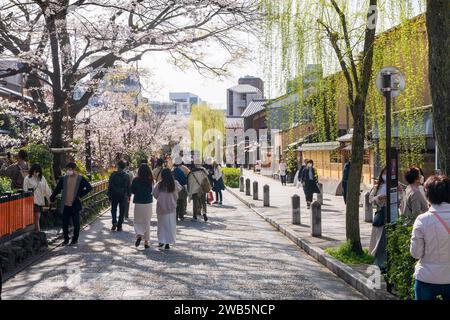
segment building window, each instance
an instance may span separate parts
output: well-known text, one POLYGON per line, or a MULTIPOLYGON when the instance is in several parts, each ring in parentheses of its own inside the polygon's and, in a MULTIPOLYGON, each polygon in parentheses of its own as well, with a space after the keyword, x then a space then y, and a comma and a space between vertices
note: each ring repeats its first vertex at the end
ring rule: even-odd
POLYGON ((242 99, 243 100, 247 100, 247 95, 248 94, 244 93, 241 95, 242 99))
POLYGON ((339 151, 337 150, 330 152, 330 162, 333 163, 341 163, 341 156, 339 151))

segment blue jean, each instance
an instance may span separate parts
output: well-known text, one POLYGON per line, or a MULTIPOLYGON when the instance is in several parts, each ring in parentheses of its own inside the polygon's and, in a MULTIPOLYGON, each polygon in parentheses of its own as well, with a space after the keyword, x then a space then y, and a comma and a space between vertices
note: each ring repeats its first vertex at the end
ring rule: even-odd
POLYGON ((415 280, 414 290, 415 294, 415 300, 436 300, 437 296, 441 295, 445 301, 450 301, 450 284, 431 284, 427 283, 417 280, 415 280))

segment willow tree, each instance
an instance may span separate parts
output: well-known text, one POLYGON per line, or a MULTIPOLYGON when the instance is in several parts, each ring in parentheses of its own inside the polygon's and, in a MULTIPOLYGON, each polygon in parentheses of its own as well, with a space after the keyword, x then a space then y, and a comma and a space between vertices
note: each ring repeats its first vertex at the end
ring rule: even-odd
MULTIPOLYGON (((359 204, 364 148, 364 141, 366 133, 366 100, 370 81, 372 76, 373 48, 376 34, 377 0, 357 1, 353 3, 360 6, 351 6, 348 1, 333 0, 329 1, 319 0, 304 1, 288 0, 277 1, 263 0, 262 7, 268 19, 267 28, 268 32, 272 34, 275 30, 282 36, 280 41, 282 61, 282 69, 294 69, 298 76, 302 77, 304 65, 311 60, 323 65, 332 53, 335 57, 334 61, 345 76, 346 88, 346 104, 351 112, 353 120, 352 163, 349 177, 346 216, 346 237, 351 242, 353 251, 357 253, 362 253, 359 222, 359 204), (294 57, 295 62, 291 63, 289 59, 294 57)), ((300 81, 299 93, 303 94, 302 81, 300 81)), ((292 76, 288 70, 287 77, 292 76)), ((270 40, 275 39, 271 35, 270 40)))
POLYGON ((429 45, 429 77, 433 106, 433 121, 435 129, 435 133, 438 144, 442 172, 450 176, 450 141, 449 137, 450 131, 450 0, 427 0, 427 25, 429 45))
MULTIPOLYGON (((0 55, 21 60, 19 65, 0 70, 0 79, 20 74, 26 76, 25 86, 30 92, 37 112, 51 114, 51 147, 60 148, 71 142, 67 138, 66 131, 77 115, 87 104, 98 88, 98 84, 113 67, 119 62, 127 64, 140 60, 149 52, 166 52, 177 65, 191 64, 200 71, 208 71, 218 75, 225 72, 229 63, 242 56, 245 49, 235 32, 246 31, 257 18, 256 0, 221 1, 175 0, 162 1, 148 0, 121 1, 99 0, 94 1, 80 0, 0 0, 0 55), (207 42, 217 44, 228 56, 219 65, 203 53, 207 42)), ((58 153, 54 160, 54 172, 58 177, 63 158, 58 153)))

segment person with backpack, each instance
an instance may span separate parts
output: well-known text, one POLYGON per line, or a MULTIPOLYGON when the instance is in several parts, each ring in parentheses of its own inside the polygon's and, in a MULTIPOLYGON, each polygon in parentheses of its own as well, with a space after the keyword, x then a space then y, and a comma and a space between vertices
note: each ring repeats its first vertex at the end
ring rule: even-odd
POLYGON ((167 167, 161 170, 161 181, 156 184, 152 194, 157 200, 157 206, 156 210, 157 214, 157 232, 159 244, 159 247, 168 250, 171 244, 175 244, 176 238, 176 209, 179 192, 184 188, 174 179, 172 172, 167 167))
POLYGON ((17 155, 17 161, 9 166, 4 165, 0 170, 0 176, 5 176, 11 179, 11 188, 14 190, 19 189, 23 189, 24 178, 28 175, 29 167, 27 162, 28 156, 27 152, 24 150, 20 150, 17 155))
POLYGON ((51 204, 55 202, 56 196, 62 193, 62 197, 61 201, 60 210, 63 216, 63 228, 64 240, 63 245, 69 245, 69 221, 72 219, 74 230, 72 240, 70 245, 77 245, 80 229, 80 214, 82 207, 81 199, 92 191, 92 186, 84 177, 77 172, 77 166, 75 162, 71 162, 66 165, 66 175, 59 179, 58 183, 50 197, 51 204))
POLYGON ((175 179, 182 187, 178 195, 177 205, 176 209, 177 217, 180 221, 184 220, 184 217, 186 213, 187 201, 187 176, 189 173, 189 169, 186 168, 188 173, 184 170, 183 171, 182 157, 176 157, 173 162, 173 166, 172 173, 175 179))
POLYGON ((203 217, 205 222, 209 221, 207 215, 206 198, 206 194, 211 191, 211 185, 208 178, 208 172, 204 168, 197 164, 192 170, 188 176, 188 191, 189 197, 193 202, 193 219, 197 221, 197 217, 203 210, 203 217))
POLYGON ((122 225, 124 220, 125 214, 129 197, 131 197, 131 190, 130 179, 129 175, 125 171, 126 165, 124 161, 120 160, 117 164, 117 171, 113 172, 109 179, 108 194, 111 204, 112 226, 111 231, 122 231, 122 225), (117 221, 117 208, 119 205, 119 218, 117 221))

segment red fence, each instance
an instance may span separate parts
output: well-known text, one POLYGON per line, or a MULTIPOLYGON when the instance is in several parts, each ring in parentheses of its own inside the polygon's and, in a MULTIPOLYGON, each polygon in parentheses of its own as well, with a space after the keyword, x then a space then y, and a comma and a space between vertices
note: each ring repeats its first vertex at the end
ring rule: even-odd
POLYGON ((34 223, 34 207, 33 194, 29 192, 15 194, 2 196, 0 198, 0 237, 7 235, 9 235, 34 223))

